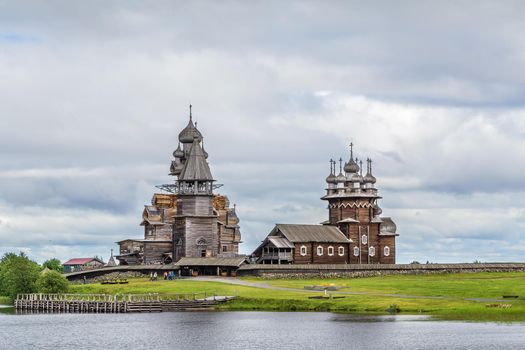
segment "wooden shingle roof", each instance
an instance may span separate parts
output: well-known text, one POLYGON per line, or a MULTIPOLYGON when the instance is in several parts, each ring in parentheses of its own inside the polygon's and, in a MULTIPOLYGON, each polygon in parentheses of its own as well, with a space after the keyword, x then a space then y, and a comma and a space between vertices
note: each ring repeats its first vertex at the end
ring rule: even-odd
POLYGON ((184 266, 211 266, 234 267, 238 267, 245 262, 246 258, 244 255, 239 257, 228 258, 216 257, 205 257, 199 258, 183 257, 173 265, 179 267, 184 266))
POLYGON ((187 159, 181 172, 179 176, 179 181, 193 181, 197 180, 204 181, 214 181, 208 164, 206 160, 204 152, 197 138, 195 138, 192 145, 187 159))
POLYGON ((310 242, 343 243, 349 243, 351 242, 336 226, 320 225, 285 224, 277 224, 271 234, 274 234, 278 231, 291 242, 310 242))

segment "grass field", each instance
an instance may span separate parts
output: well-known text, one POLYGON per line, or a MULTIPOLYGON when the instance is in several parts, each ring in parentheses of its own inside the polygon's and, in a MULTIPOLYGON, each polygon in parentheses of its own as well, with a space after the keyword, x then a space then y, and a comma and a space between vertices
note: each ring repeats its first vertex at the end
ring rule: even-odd
POLYGON ((321 300, 308 298, 315 295, 322 295, 322 292, 315 293, 291 290, 276 290, 189 279, 151 282, 146 279, 132 279, 128 285, 110 285, 92 284, 71 286, 71 293, 153 293, 168 294, 175 293, 188 294, 205 292, 218 295, 238 295, 237 299, 221 306, 222 309, 231 310, 302 311, 324 311, 362 313, 385 313, 394 306, 404 314, 429 314, 441 319, 483 321, 525 321, 525 273, 477 273, 471 274, 416 275, 406 276, 390 276, 366 278, 322 280, 312 279, 282 279, 268 280, 253 278, 245 278, 246 281, 267 284, 271 286, 298 289, 308 285, 335 285, 344 287, 332 295, 344 298, 321 300), (519 299, 510 299, 500 302, 489 300, 471 301, 466 298, 501 299, 505 295, 518 295, 519 299), (511 308, 487 308, 486 304, 511 304, 511 308), (347 292, 357 292, 366 294, 343 294, 347 292))

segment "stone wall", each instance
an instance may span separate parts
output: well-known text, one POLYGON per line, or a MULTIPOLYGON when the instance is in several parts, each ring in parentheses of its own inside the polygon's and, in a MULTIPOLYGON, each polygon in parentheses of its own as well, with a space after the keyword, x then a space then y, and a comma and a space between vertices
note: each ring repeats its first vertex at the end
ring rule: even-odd
MULTIPOLYGON (((149 276, 149 273, 146 271, 123 271, 119 272, 113 272, 102 275, 96 276, 92 276, 86 277, 86 283, 98 283, 106 280, 125 279, 131 278, 144 277, 149 276)), ((81 279, 76 280, 70 281, 75 284, 83 284, 85 280, 81 279)), ((162 278, 162 275, 159 275, 159 278, 162 278)))
POLYGON ((490 264, 402 264, 380 265, 269 265, 243 265, 237 272, 237 276, 256 276, 270 279, 277 278, 324 278, 328 279, 333 278, 346 278, 367 277, 391 275, 431 274, 454 273, 503 272, 512 272, 525 271, 525 263, 494 263, 490 264))

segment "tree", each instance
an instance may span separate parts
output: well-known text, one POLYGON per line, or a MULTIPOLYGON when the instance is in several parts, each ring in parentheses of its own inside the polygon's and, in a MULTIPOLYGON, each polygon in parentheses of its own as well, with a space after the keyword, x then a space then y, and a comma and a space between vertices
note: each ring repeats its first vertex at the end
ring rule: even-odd
POLYGON ((22 293, 33 293, 37 291, 36 285, 36 281, 39 277, 40 267, 37 263, 31 260, 23 253, 17 255, 14 253, 6 253, 0 261, 0 294, 15 299, 17 294, 22 293))
POLYGON ((63 273, 63 267, 59 259, 54 258, 52 259, 46 260, 42 265, 43 268, 47 268, 50 270, 56 271, 60 273, 63 273))
POLYGON ((38 292, 43 293, 63 293, 67 292, 69 286, 69 282, 63 275, 56 271, 50 270, 52 271, 42 272, 40 276, 36 282, 38 292))

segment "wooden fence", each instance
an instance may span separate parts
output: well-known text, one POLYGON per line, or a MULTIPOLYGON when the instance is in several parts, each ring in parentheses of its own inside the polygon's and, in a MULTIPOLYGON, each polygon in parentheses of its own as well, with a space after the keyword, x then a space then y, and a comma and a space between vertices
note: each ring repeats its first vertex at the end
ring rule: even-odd
POLYGON ((202 293, 186 294, 175 294, 161 295, 156 293, 142 294, 123 294, 119 295, 97 294, 51 294, 36 293, 32 294, 18 294, 14 304, 16 311, 20 313, 45 312, 88 313, 116 313, 139 312, 155 312, 200 309, 205 309, 212 308, 218 304, 224 302, 234 299, 236 297, 230 296, 217 296, 213 294, 202 293))

